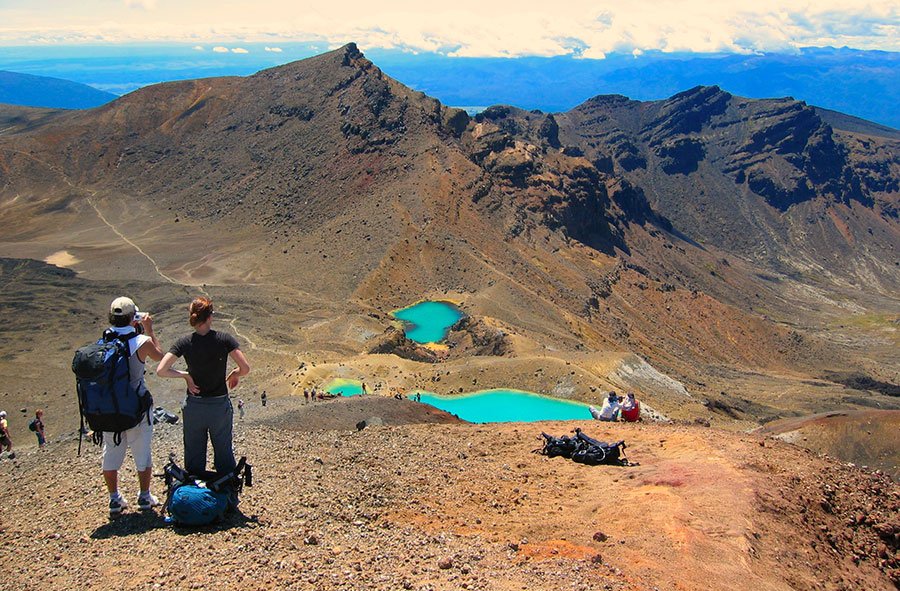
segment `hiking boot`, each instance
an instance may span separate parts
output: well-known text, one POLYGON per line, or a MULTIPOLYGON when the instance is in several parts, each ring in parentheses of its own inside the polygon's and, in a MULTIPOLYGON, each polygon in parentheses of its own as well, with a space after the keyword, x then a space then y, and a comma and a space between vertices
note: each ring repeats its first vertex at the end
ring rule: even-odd
POLYGON ((128 506, 128 504, 122 496, 120 495, 110 499, 109 506, 109 517, 111 520, 119 517, 122 513, 128 506))
POLYGON ((147 511, 151 509, 160 505, 160 502, 157 497, 148 492, 146 495, 140 495, 138 499, 138 507, 140 511, 147 511))

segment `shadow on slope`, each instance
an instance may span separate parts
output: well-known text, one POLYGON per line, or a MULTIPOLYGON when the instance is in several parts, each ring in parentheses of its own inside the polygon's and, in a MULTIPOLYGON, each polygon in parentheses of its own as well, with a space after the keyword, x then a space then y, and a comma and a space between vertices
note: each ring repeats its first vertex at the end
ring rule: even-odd
POLYGON ((320 401, 297 407, 272 417, 260 419, 259 423, 292 431, 313 432, 328 430, 338 430, 353 431, 357 429, 357 423, 378 417, 386 427, 411 424, 434 424, 463 423, 460 419, 450 414, 430 406, 404 399, 400 400, 382 397, 362 397, 358 396, 320 401))

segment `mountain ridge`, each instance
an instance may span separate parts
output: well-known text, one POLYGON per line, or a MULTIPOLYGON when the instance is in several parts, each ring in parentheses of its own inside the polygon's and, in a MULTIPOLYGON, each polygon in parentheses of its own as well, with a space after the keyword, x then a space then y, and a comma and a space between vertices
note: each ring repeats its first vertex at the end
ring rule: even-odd
POLYGON ((99 90, 87 85, 58 78, 0 70, 0 103, 24 106, 48 108, 79 109, 87 109, 96 107, 115 99, 116 95, 99 90))
MULTIPOLYGON (((331 315, 343 327, 314 353, 303 331, 280 327, 273 310, 251 321, 250 339, 275 330, 286 346, 329 358, 369 349, 391 310, 422 298, 452 297, 511 336, 512 347, 490 362, 513 368, 516 358, 601 351, 631 351, 708 399, 739 409, 742 420, 755 421, 797 410, 776 396, 784 383, 804 391, 797 404, 806 412, 843 403, 843 386, 821 391, 801 384, 842 366, 896 384, 899 370, 890 359, 890 321, 836 343, 832 333, 851 309, 890 319, 896 312, 898 226, 892 208, 897 201, 897 150, 892 140, 833 130, 812 108, 796 101, 741 99, 713 87, 697 87, 656 103, 598 96, 570 112, 549 114, 496 105, 473 118, 394 81, 349 43, 339 50, 248 76, 176 82, 150 86, 88 113, 17 114, 19 127, 0 133, 3 206, 12 221, 0 237, 4 255, 44 259, 59 250, 82 262, 73 264, 87 279, 113 279, 144 271, 164 283, 229 292, 232 285, 244 286, 242 319, 272 290, 295 306, 277 306, 304 327, 331 315), (119 234, 93 238, 82 228, 111 228, 119 234), (764 390, 750 405, 740 401, 758 387, 764 390)), ((584 359, 584 382, 567 386, 524 376, 535 388, 574 392, 594 403, 588 384, 604 387, 611 378, 584 359)), ((676 399, 658 392, 662 413, 706 413, 698 398, 682 410, 676 399)), ((853 404, 892 406, 890 396, 855 397, 853 404)))

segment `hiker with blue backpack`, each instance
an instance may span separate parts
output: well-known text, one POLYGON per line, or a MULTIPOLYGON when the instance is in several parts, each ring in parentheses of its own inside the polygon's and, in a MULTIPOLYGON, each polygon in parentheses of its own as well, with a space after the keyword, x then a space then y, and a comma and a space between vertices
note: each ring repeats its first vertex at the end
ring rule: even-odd
POLYGON ((129 505, 118 490, 118 472, 123 464, 127 448, 131 448, 138 476, 140 492, 137 503, 139 510, 149 510, 159 505, 159 501, 150 491, 152 472, 151 444, 153 429, 150 413, 152 397, 144 382, 144 366, 147 359, 160 360, 163 354, 153 328, 153 320, 149 314, 140 313, 132 299, 120 296, 111 303, 109 311, 110 326, 104 333, 100 340, 77 351, 72 366, 75 373, 81 415, 93 430, 95 443, 102 439, 102 470, 109 496, 109 518, 118 518, 129 505))
POLYGON ((189 321, 194 330, 192 334, 179 338, 165 355, 157 368, 157 375, 166 378, 180 378, 186 381, 186 397, 183 409, 184 462, 187 473, 197 476, 206 473, 207 442, 212 441, 215 471, 220 474, 232 472, 236 466, 232 443, 233 435, 233 408, 227 390, 237 388, 240 377, 249 374, 250 367, 235 338, 230 334, 212 329, 214 314, 213 303, 208 297, 196 297, 189 306, 189 321), (182 357, 186 360, 187 371, 174 369, 173 365, 182 357), (236 366, 226 375, 229 357, 236 366))

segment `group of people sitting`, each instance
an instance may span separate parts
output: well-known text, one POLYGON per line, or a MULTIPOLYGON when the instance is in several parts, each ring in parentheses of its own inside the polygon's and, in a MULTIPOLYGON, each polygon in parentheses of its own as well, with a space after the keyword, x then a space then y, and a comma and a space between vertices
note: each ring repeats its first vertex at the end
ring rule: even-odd
POLYGON ((336 393, 331 393, 327 391, 318 389, 316 386, 311 389, 304 389, 304 402, 315 402, 317 399, 322 400, 331 399, 342 395, 340 392, 336 393))
POLYGON ((640 404, 635 398, 634 393, 629 393, 624 397, 618 396, 615 391, 611 391, 599 410, 593 406, 588 407, 593 418, 601 421, 614 422, 620 419, 626 422, 635 422, 640 420, 640 404))

